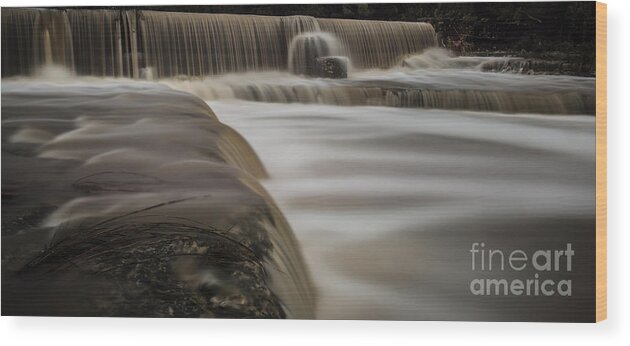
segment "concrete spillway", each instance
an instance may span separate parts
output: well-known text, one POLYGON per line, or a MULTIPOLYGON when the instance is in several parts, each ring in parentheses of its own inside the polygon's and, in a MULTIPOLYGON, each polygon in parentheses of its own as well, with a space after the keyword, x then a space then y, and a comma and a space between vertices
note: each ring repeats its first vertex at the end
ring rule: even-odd
POLYGON ((359 20, 321 19, 304 16, 265 16, 181 13, 133 10, 88 10, 12 9, 2 10, 2 39, 3 53, 11 50, 12 54, 3 54, 2 76, 30 74, 40 66, 51 63, 61 65, 81 75, 140 77, 143 69, 150 69, 153 76, 159 78, 179 76, 204 76, 238 72, 288 69, 288 48, 292 39, 303 32, 324 31, 338 36, 345 48, 344 53, 352 58, 358 68, 387 68, 397 64, 401 56, 420 52, 437 44, 433 27, 425 23, 383 22, 359 20))

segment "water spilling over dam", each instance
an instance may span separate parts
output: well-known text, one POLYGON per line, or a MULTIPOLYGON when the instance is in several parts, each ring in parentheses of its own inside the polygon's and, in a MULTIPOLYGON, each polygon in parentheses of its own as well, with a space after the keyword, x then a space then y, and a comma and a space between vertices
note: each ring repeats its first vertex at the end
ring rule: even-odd
POLYGON ((3 249, 3 311, 10 314, 31 315, 221 317, 312 318, 314 298, 308 273, 291 230, 272 200, 255 179, 266 177, 265 169, 249 145, 238 133, 219 122, 208 106, 194 96, 157 85, 142 83, 118 83, 51 85, 33 83, 3 83, 2 121, 3 249))
POLYGON ((559 76, 526 76, 511 74, 487 73, 472 69, 438 69, 410 70, 402 69, 382 71, 356 72, 349 78, 337 80, 325 79, 306 79, 283 73, 265 73, 227 76, 208 79, 178 80, 167 80, 161 81, 175 88, 193 93, 207 100, 235 99, 268 103, 294 103, 354 106, 384 106, 401 108, 428 108, 485 111, 509 113, 568 114, 594 114, 595 106, 594 79, 590 78, 559 76))
POLYGON ((318 19, 303 16, 289 17, 179 13, 133 10, 75 10, 3 9, 2 14, 2 47, 13 52, 2 59, 2 76, 29 74, 45 63, 60 64, 81 75, 140 77, 141 69, 150 68, 155 78, 164 78, 178 76, 204 76, 238 72, 288 69, 288 48, 293 38, 301 33, 323 31, 336 35, 344 45, 347 53, 359 68, 387 68, 396 64, 402 55, 417 53, 436 44, 435 34, 431 25, 422 23, 381 22, 350 20, 318 19))
MULTIPOLYGON (((2 14, 2 230, 3 308, 14 314, 138 316, 421 319, 497 319, 527 320, 548 302, 501 297, 482 304, 461 292, 466 290, 468 243, 488 236, 504 247, 536 248, 542 239, 568 239, 586 249, 593 223, 595 78, 544 74, 515 57, 458 57, 437 46, 436 33, 430 24, 288 16, 182 13, 140 10, 2 8, 2 14), (323 78, 317 61, 347 62, 347 75, 323 78)), ((550 300, 565 311, 548 315, 549 320, 579 319, 592 308, 589 289, 577 292, 572 301, 550 300)), ((571 278, 590 288, 591 253, 584 251, 571 278)))
POLYGON ((231 98, 263 102, 296 103, 317 103, 339 105, 378 105, 395 107, 463 109, 512 113, 594 114, 594 81, 588 78, 540 76, 526 79, 516 73, 489 74, 482 71, 518 66, 517 59, 493 58, 455 58, 436 48, 436 37, 432 27, 424 23, 389 22, 315 18, 306 16, 290 16, 286 17, 179 13, 133 10, 87 10, 5 9, 2 13, 4 51, 13 53, 3 55, 3 77, 32 75, 44 66, 52 65, 64 67, 78 75, 160 80, 208 99, 231 98), (316 75, 316 59, 325 56, 348 57, 350 74, 345 80, 308 79, 288 75, 316 75), (260 72, 273 73, 266 78, 260 72))

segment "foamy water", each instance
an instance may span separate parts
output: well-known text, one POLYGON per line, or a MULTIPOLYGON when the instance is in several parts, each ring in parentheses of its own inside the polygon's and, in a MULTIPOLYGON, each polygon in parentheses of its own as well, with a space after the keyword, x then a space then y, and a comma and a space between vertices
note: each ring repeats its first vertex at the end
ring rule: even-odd
MULTIPOLYGON (((548 307, 573 306, 575 311, 590 309, 587 290, 578 291, 573 300, 474 297, 467 291, 471 277, 469 248, 472 241, 482 241, 501 249, 532 248, 545 244, 571 242, 580 249, 578 270, 571 274, 576 286, 588 287, 589 252, 585 252, 594 225, 595 123, 592 116, 570 116, 510 115, 454 111, 259 103, 232 100, 208 102, 220 119, 240 132, 258 152, 270 175, 264 183, 289 221, 299 239, 319 292, 318 318, 347 319, 527 319, 530 313, 548 307)), ((550 311, 546 319, 577 318, 550 311)))
MULTIPOLYGON (((242 134, 260 157, 270 177, 261 181, 289 222, 298 239, 318 291, 317 319, 412 319, 531 320, 537 312, 548 310, 545 320, 582 320, 592 309, 594 252, 591 245, 594 226, 595 118, 590 115, 551 115, 532 114, 536 107, 550 107, 519 93, 519 89, 547 93, 561 114, 565 104, 558 94, 589 95, 593 92, 593 79, 561 76, 527 76, 481 72, 474 69, 433 69, 374 71, 361 72, 344 81, 302 78, 278 72, 232 75, 196 81, 165 80, 161 83, 204 97, 218 118, 242 134), (578 253, 574 272, 568 274, 578 288, 572 298, 473 297, 467 288, 471 278, 469 250, 472 242, 486 242, 489 247, 504 249, 532 249, 571 242, 578 253), (274 103, 262 98, 255 102, 239 100, 234 90, 267 83, 299 89, 314 95, 312 90, 327 90, 334 94, 334 85, 384 87, 396 85, 447 90, 456 88, 493 93, 500 91, 513 92, 497 104, 514 106, 530 114, 371 106, 347 106, 343 99, 328 99, 337 105, 302 103, 274 103)), ((112 129, 78 119, 78 129, 56 137, 40 129, 26 127, 10 133, 9 142, 41 145, 40 157, 86 160, 88 166, 113 156, 130 159, 123 141, 113 141, 111 150, 102 153, 90 147, 59 148, 53 144, 84 133, 106 137, 112 129)), ((143 87, 171 93, 167 87, 124 80, 77 77, 60 68, 47 68, 30 78, 14 78, 2 88, 27 94, 65 88, 84 90, 86 95, 106 89, 109 96, 143 87)), ((44 226, 53 226, 88 215, 111 214, 114 209, 76 207, 71 202, 46 218, 44 226)), ((122 126, 119 131, 143 134, 149 124, 140 122, 137 129, 122 126)), ((234 165, 246 167, 247 159, 234 153, 234 165)), ((160 102, 146 105, 148 112, 161 111, 160 102)), ((128 103, 112 107, 129 113, 128 103)), ((194 131, 177 135, 192 140, 194 131)), ((107 203, 115 209, 118 203, 107 203)))
MULTIPOLYGON (((100 272, 104 264, 126 262, 130 244, 141 244, 142 272, 118 271, 119 288, 102 306, 112 308, 122 295, 138 294, 125 302, 135 304, 151 297, 136 288, 137 281, 148 281, 147 290, 160 295, 166 282, 185 301, 209 302, 214 317, 284 316, 311 319, 315 301, 309 271, 319 291, 316 318, 353 319, 413 319, 590 321, 594 309, 595 145, 595 78, 517 74, 538 72, 524 58, 457 57, 439 48, 434 28, 428 23, 240 15, 179 13, 137 10, 39 9, 2 9, 2 23, 3 123, 3 199, 3 282, 15 285, 2 300, 16 314, 82 315, 89 306, 74 295, 85 290, 82 273, 72 276, 81 265, 100 272), (575 288, 572 297, 474 296, 468 284, 478 273, 470 271, 470 246, 476 242, 501 250, 559 249, 571 242, 576 254, 572 273, 544 272, 541 279, 571 279, 575 288), (174 261, 170 275, 158 276, 179 236, 175 228, 193 232, 182 253, 201 257, 205 264, 174 261), (345 79, 303 78, 317 75, 315 60, 340 55, 351 67, 345 79), (254 270, 250 281, 240 274, 251 266, 235 258, 236 272, 228 263, 253 244, 265 270, 254 270), (30 271, 47 286, 41 292, 38 286, 5 279, 7 270, 30 271), (199 246, 199 223, 218 235, 239 236, 236 251, 224 237, 199 246), (48 281, 36 271, 46 267, 64 271, 68 282, 48 281), (92 236, 120 253, 104 251, 82 236, 92 236), (199 286, 218 286, 224 293, 198 292, 199 286), (271 302, 275 305, 245 312, 238 309, 271 302), (247 293, 233 295, 232 279, 247 293), (238 131, 220 124, 204 102, 209 104, 218 118, 238 131), (138 228, 148 236, 136 242, 138 228), (164 234, 152 235, 154 228, 164 227, 164 234), (236 309, 229 314, 222 310, 227 304, 236 309), (183 221, 173 227, 171 216, 183 221), (180 290, 182 282, 193 291, 180 290), (485 73, 489 70, 517 73, 485 73)), ((211 316, 192 308, 172 309, 173 297, 161 296, 144 311, 130 305, 95 315, 211 316)), ((89 288, 99 300, 113 280, 98 278, 89 288)), ((501 273, 504 278, 526 279, 538 274, 529 269, 518 273, 501 273)))
POLYGON ((463 68, 438 68, 427 69, 399 68, 387 70, 373 70, 353 71, 347 79, 306 78, 283 72, 263 72, 243 74, 231 74, 215 78, 162 80, 171 87, 193 93, 206 100, 236 99, 272 103, 299 103, 356 106, 386 106, 393 107, 487 111, 508 113, 557 114, 594 114, 595 104, 595 87, 593 78, 566 76, 534 75, 523 75, 508 73, 484 73, 474 66, 463 68))

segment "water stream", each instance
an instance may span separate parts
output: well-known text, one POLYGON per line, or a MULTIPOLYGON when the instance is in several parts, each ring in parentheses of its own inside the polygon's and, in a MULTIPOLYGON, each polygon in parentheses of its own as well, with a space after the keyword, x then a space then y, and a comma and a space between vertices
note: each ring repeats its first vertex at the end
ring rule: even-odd
MULTIPOLYGON (((399 109, 382 107, 348 107, 323 105, 275 104, 234 101, 211 101, 210 105, 221 119, 244 135, 256 149, 271 175, 264 184, 279 204, 300 240, 319 292, 318 318, 347 319, 491 319, 500 316, 522 319, 551 301, 532 299, 488 298, 480 301, 468 293, 468 283, 471 279, 469 247, 473 241, 485 241, 496 248, 523 248, 570 239, 576 244, 587 245, 594 220, 594 118, 587 116, 552 117, 537 115, 512 115, 456 111, 399 109), (505 310, 514 303, 515 311, 505 310)), ((586 294, 577 305, 588 309, 586 294)), ((547 319, 571 318, 550 313, 547 319)), ((584 273, 577 273, 578 280, 590 280, 584 273)))
MULTIPOLYGON (((221 187, 221 182, 196 170, 195 160, 205 160, 211 175, 219 164, 231 182, 266 203, 273 216, 253 214, 251 224, 263 225, 281 250, 278 262, 287 267, 288 281, 274 288, 288 297, 296 306, 309 305, 298 316, 312 316, 309 271, 318 293, 316 319, 411 319, 584 321, 594 312, 595 136, 595 78, 486 72, 488 63, 497 66, 511 58, 456 57, 437 48, 434 29, 428 24, 289 17, 192 14, 146 11, 2 9, 3 93, 13 97, 10 111, 19 116, 21 102, 38 111, 45 106, 55 110, 38 131, 37 122, 43 120, 33 115, 26 130, 3 118, 3 135, 46 159, 73 160, 72 172, 85 174, 92 163, 105 159, 126 165, 175 179, 180 186, 150 186, 170 198, 206 189, 221 187), (470 247, 473 242, 485 242, 489 248, 530 250, 572 243, 577 253, 574 271, 563 274, 574 281, 572 299, 557 297, 471 296, 468 283, 477 275, 470 270, 470 247), (308 78, 313 58, 326 55, 343 55, 352 63, 348 79, 308 78), (205 101, 219 120, 235 129, 236 133, 204 117, 205 101), (190 156, 190 161, 177 172, 170 163, 190 156), (138 147, 151 153, 151 158, 132 155, 138 147), (23 95, 46 95, 40 103, 23 95), (96 111, 104 120, 82 114, 96 111), (251 173, 244 180, 235 169, 251 173), (194 122, 179 121, 194 113, 194 122), (63 151, 49 151, 61 142, 63 151), (221 153, 208 158, 205 151, 221 153), (79 157, 58 157, 69 152, 79 157), (298 260, 302 251, 307 265, 298 260), (116 103, 99 98, 102 93, 116 103), (299 244, 294 246, 291 228, 299 244)), ((80 211, 92 218, 156 202, 155 198, 131 200, 123 195, 94 206, 64 209, 55 201, 38 217, 43 220, 82 218, 80 211)), ((177 212, 211 222, 239 212, 238 201, 219 206, 212 204, 213 215, 202 211, 205 205, 177 212)), ((15 189, 19 195, 38 196, 31 188, 15 189)), ((22 163, 22 146, 10 158, 22 163)), ((81 194, 68 187, 67 196, 81 194)), ((65 183, 67 176, 50 174, 65 183)), ((559 273, 549 273, 548 277, 557 280, 559 273)), ((43 222, 32 227, 53 227, 43 222)), ((3 203, 6 183, 3 169, 3 203)), ((15 173, 16 187, 22 177, 15 173)))

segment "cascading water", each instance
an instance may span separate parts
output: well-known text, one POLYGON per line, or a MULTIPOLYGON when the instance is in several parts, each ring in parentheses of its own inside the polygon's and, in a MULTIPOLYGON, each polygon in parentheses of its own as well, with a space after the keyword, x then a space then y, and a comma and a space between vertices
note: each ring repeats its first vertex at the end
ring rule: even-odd
POLYGON ((141 65, 139 60, 141 56, 138 49, 137 18, 135 11, 123 11, 89 10, 73 11, 66 11, 72 32, 75 62, 73 69, 79 75, 125 77, 138 78, 141 65))
POLYGON ((508 74, 485 73, 473 70, 442 70, 406 72, 357 73, 347 80, 306 79, 286 74, 272 73, 227 76, 220 78, 197 80, 169 80, 163 82, 175 88, 193 93, 207 100, 233 99, 271 103, 292 103, 361 106, 365 105, 394 107, 451 109, 513 113, 566 114, 594 114, 595 106, 594 81, 588 78, 571 78, 556 76, 523 76, 508 74))
POLYGON ((436 45, 435 34, 431 26, 423 23, 413 23, 328 19, 299 16, 278 17, 268 16, 201 14, 129 10, 84 10, 4 9, 2 13, 3 76, 32 74, 45 64, 61 65, 80 75, 158 79, 210 99, 225 97, 262 102, 305 103, 483 110, 515 113, 590 114, 594 112, 594 89, 592 80, 552 78, 541 85, 540 80, 524 80, 518 76, 484 74, 473 71, 513 69, 518 59, 494 58, 451 57, 442 50, 428 49, 436 45), (346 55, 357 74, 344 81, 312 81, 280 75, 269 78, 231 77, 216 79, 215 75, 269 71, 287 71, 294 74, 312 76, 318 56, 346 55), (361 72, 375 68, 398 68, 397 74, 361 72), (426 69, 442 71, 446 69, 467 70, 466 74, 455 72, 426 73, 426 69), (191 82, 174 82, 171 77, 175 77, 191 82))
POLYGON ((73 50, 69 23, 66 17, 54 12, 46 12, 40 14, 35 25, 35 31, 42 35, 36 39, 34 46, 34 59, 35 63, 42 66, 54 64, 73 67, 74 63, 72 54, 73 50))
POLYGON ((157 78, 177 76, 203 76, 247 71, 284 69, 286 65, 286 46, 282 39, 282 25, 279 17, 223 15, 190 14, 144 11, 139 13, 143 53, 146 67, 153 68, 157 78))
POLYGON ((302 75, 313 75, 315 72, 317 58, 328 56, 335 56, 339 55, 341 51, 339 43, 333 35, 327 33, 315 32, 307 32, 294 37, 289 48, 288 64, 290 73, 302 75))
MULTIPOLYGON (((531 67, 519 58, 456 57, 438 48, 434 30, 430 24, 317 18, 306 16, 266 16, 181 13, 136 10, 30 9, 2 8, 3 144, 3 209, 3 273, 24 267, 29 275, 45 269, 60 273, 45 296, 27 282, 3 280, 3 303, 12 311, 41 311, 42 303, 52 303, 62 314, 69 305, 84 313, 86 308, 72 296, 55 296, 69 285, 84 290, 132 293, 146 311, 119 305, 110 314, 140 314, 156 316, 210 316, 206 308, 239 317, 366 318, 385 319, 491 319, 509 301, 493 300, 483 304, 461 293, 469 273, 465 248, 481 234, 493 234, 503 248, 532 247, 537 236, 560 241, 566 230, 577 244, 588 244, 593 226, 595 79, 582 77, 518 74, 531 67), (354 69, 348 78, 331 79, 311 76, 316 57, 347 56, 354 69), (99 280, 78 285, 79 268, 90 268, 99 280), (52 253, 46 245, 50 228, 57 234, 52 253), (316 306, 309 265, 320 297, 316 306), (141 281, 144 291, 128 281, 129 276, 141 281), (157 243, 161 260, 152 259, 157 243), (166 306, 173 300, 185 302, 174 307, 166 306), (104 222, 107 227, 83 227, 104 222), (174 259, 186 255, 193 260, 174 259)), ((543 300, 526 301, 506 313, 514 320, 545 307, 543 300)), ((592 263, 583 260, 571 276, 588 284, 587 270, 592 263)), ((586 291, 576 293, 575 309, 591 310, 586 291)), ((577 318, 550 314, 550 320, 577 318)))
POLYGON ((141 69, 151 69, 155 78, 208 76, 237 72, 269 70, 288 70, 288 48, 294 37, 303 33, 323 31, 339 37, 347 50, 343 55, 351 56, 361 68, 384 68, 393 66, 401 56, 420 52, 437 44, 432 26, 422 23, 381 22, 354 20, 318 19, 306 16, 291 16, 287 17, 267 16, 184 13, 131 10, 83 10, 15 9, 10 8, 2 10, 2 44, 6 51, 19 52, 3 60, 2 76, 28 74, 46 62, 35 58, 39 51, 39 46, 46 42, 52 42, 51 58, 53 63, 61 64, 83 75, 139 77, 141 69), (47 31, 50 39, 45 39, 47 31))
POLYGON ((5 52, 2 57, 3 77, 13 75, 29 75, 46 65, 55 65, 62 66, 81 75, 129 77, 138 77, 138 58, 135 16, 135 11, 91 10, 73 10, 63 11, 39 9, 2 9, 2 44, 5 52))
POLYGON ((433 28, 430 24, 422 23, 391 22, 383 21, 366 21, 342 19, 318 19, 322 31, 333 33, 347 50, 343 54, 351 59, 354 67, 362 69, 377 68, 383 69, 392 67, 400 62, 401 57, 415 53, 419 53, 428 48, 437 46, 436 36, 433 28))
POLYGON ((291 228, 257 179, 266 177, 266 170, 243 136, 220 122, 204 102, 194 96, 153 83, 76 81, 51 85, 35 79, 28 82, 3 82, 2 95, 3 204, 3 217, 2 304, 7 313, 23 315, 139 316, 313 318, 314 295, 309 276, 291 228))
POLYGON ((297 36, 303 33, 312 32, 320 32, 321 30, 318 19, 308 16, 298 16, 291 16, 281 17, 281 21, 284 33, 284 37, 286 37, 287 41, 287 46, 290 46, 292 39, 297 36))

